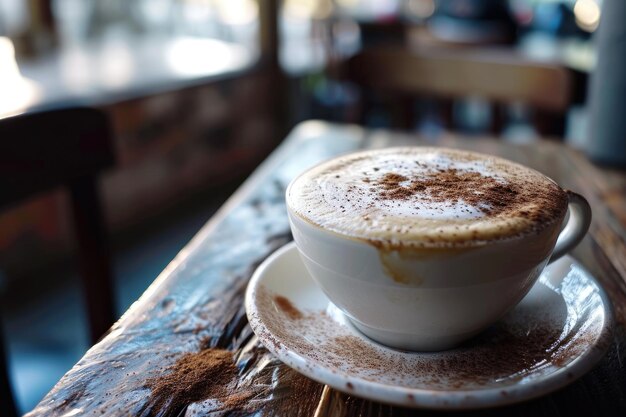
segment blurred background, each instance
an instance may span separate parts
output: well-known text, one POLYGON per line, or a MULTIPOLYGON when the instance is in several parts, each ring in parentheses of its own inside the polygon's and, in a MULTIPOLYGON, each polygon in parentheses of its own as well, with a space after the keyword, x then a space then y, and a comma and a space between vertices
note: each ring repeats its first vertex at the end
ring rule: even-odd
MULTIPOLYGON (((81 105, 98 109, 110 118, 113 159, 97 176, 106 232, 110 242, 116 319, 130 306, 250 172, 276 147, 297 122, 313 118, 412 131, 431 138, 453 130, 471 138, 495 134, 509 142, 532 143, 542 136, 584 148, 589 124, 588 84, 597 62, 597 44, 594 34, 600 23, 603 0, 20 0, 0 0, 0 126, 12 116, 81 105), (516 82, 494 97, 488 85, 500 83, 499 67, 515 71, 516 82), (484 78, 482 90, 466 90, 463 78, 449 68, 467 69, 469 77, 484 78), (407 92, 400 81, 409 71, 407 92), (390 87, 384 93, 374 87, 390 87)), ((57 187, 0 207, 0 295, 8 369, 18 409, 29 411, 91 345, 79 270, 76 265, 71 202, 66 188, 57 187)), ((52 144, 58 139, 53 129, 38 139, 52 144)), ((21 141, 21 136, 10 138, 0 136, 0 142, 21 141)))

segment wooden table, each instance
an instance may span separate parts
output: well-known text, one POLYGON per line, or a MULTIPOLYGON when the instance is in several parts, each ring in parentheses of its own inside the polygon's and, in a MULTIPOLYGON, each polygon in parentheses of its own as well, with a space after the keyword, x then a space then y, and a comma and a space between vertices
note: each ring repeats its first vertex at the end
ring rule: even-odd
MULTIPOLYGON (((294 176, 312 164, 338 154, 358 149, 411 144, 446 145, 500 155, 538 169, 563 185, 587 196, 595 215, 589 234, 573 253, 601 282, 614 303, 617 327, 609 353, 593 371, 567 387, 547 396, 510 407, 462 413, 472 415, 524 415, 556 417, 570 415, 626 416, 626 177, 625 173, 595 168, 583 156, 560 143, 543 142, 526 146, 513 145, 491 139, 477 139, 446 136, 434 143, 412 136, 311 121, 299 125, 276 151, 248 180, 180 253, 102 340, 88 351, 29 415, 252 415, 275 416, 381 416, 442 415, 431 411, 405 409, 367 401, 335 391, 306 378, 279 362, 257 340, 247 323, 243 302, 246 285, 256 266, 273 251, 291 239, 284 204, 284 188, 294 176), (238 387, 255 387, 255 396, 245 409, 227 409, 210 399, 182 406, 154 409, 147 384, 149 378, 161 375, 186 352, 196 352, 209 346, 233 350, 239 368, 238 387)), ((224 381, 206 381, 218 385, 224 381)))

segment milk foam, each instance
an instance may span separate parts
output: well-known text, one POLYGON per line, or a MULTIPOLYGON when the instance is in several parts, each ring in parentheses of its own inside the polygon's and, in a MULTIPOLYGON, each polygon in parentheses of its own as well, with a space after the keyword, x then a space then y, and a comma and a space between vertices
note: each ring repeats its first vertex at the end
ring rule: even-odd
MULTIPOLYGON (((303 219, 329 230, 354 237, 428 243, 452 243, 468 240, 486 240, 511 236, 540 227, 547 217, 553 220, 559 218, 566 208, 566 194, 551 180, 536 171, 502 159, 474 153, 440 148, 422 148, 412 147, 367 151, 349 155, 326 162, 304 173, 291 184, 287 193, 288 206, 303 219), (396 186, 407 189, 417 182, 427 180, 451 169, 460 174, 472 173, 503 186, 534 193, 533 198, 515 200, 495 215, 490 214, 493 208, 486 202, 470 202, 461 195, 443 199, 432 194, 429 189, 408 194, 402 198, 385 198, 385 176, 393 175, 401 179, 396 186), (552 199, 558 195, 563 202, 546 213, 546 198, 552 199)), ((475 193, 479 191, 466 190, 475 193)))

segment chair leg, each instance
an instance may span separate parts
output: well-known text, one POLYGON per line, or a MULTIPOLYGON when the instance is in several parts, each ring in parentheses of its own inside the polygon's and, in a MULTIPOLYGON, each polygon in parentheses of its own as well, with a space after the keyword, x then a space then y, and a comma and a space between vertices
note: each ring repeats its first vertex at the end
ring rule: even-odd
POLYGON ((455 126, 454 115, 454 99, 441 99, 439 102, 440 107, 440 111, 442 123, 445 130, 449 131, 453 130, 455 126))
POLYGON ((111 259, 98 190, 97 181, 95 177, 86 177, 75 181, 70 186, 71 203, 73 208, 74 228, 78 245, 79 263, 89 320, 91 341, 95 343, 110 327, 114 320, 111 259))
POLYGON ((391 125, 400 129, 409 131, 413 130, 415 125, 414 110, 414 99, 408 96, 404 96, 397 99, 393 102, 391 107, 393 124, 391 125))
POLYGON ((505 118, 504 110, 503 104, 494 102, 490 104, 491 116, 490 129, 491 133, 495 136, 500 136, 504 128, 505 118))
MULTIPOLYGON (((9 376, 8 367, 9 359, 6 352, 2 328, 0 331, 0 414, 9 417, 18 417, 17 409, 15 404, 9 376)), ((2 319, 0 315, 0 326, 2 322, 2 319)))
POLYGON ((564 138, 566 123, 566 115, 561 113, 551 112, 543 110, 535 109, 534 114, 534 120, 535 126, 540 135, 544 137, 561 139, 564 138))

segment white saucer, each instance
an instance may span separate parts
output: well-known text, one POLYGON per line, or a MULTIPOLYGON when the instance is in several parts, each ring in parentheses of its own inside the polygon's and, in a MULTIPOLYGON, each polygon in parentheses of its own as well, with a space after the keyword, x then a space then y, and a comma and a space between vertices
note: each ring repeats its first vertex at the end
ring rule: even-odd
POLYGON ((359 333, 316 285, 301 262, 295 244, 290 243, 277 251, 258 267, 246 292, 246 308, 250 325, 263 344, 283 362, 314 380, 353 395, 402 406, 447 409, 463 409, 487 407, 512 403, 538 396, 558 389, 584 374, 603 356, 611 341, 612 314, 608 298, 592 276, 571 257, 565 256, 545 269, 538 282, 520 304, 489 330, 457 349, 435 353, 414 353, 395 350, 379 345, 359 333))

